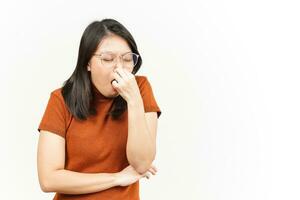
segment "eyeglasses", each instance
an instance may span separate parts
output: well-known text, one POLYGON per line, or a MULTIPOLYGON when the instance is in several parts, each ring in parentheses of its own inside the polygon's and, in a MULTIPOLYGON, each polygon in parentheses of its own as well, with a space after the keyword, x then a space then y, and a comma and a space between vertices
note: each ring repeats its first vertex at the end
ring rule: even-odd
POLYGON ((116 64, 117 58, 121 58, 123 67, 130 68, 132 68, 137 64, 139 56, 138 54, 129 52, 123 55, 117 55, 112 53, 108 53, 109 52, 105 53, 97 54, 92 54, 95 56, 99 58, 100 58, 101 64, 104 66, 109 68, 114 66, 116 64))

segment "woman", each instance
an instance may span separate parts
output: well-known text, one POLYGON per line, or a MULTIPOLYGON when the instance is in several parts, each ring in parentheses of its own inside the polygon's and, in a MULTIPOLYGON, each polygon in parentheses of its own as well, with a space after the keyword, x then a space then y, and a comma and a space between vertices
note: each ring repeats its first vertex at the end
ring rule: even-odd
POLYGON ((62 88, 58 88, 51 93, 45 112, 38 128, 40 133, 38 145, 38 156, 37 160, 39 181, 43 192, 56 192, 54 199, 58 200, 69 199, 87 200, 92 199, 102 200, 106 199, 113 200, 139 200, 139 179, 144 177, 148 178, 157 172, 156 167, 152 165, 156 152, 156 138, 157 120, 161 112, 155 100, 150 84, 145 76, 135 76, 142 63, 135 41, 127 29, 114 19, 106 19, 91 23, 85 30, 81 39, 76 67, 70 78, 66 80, 62 88))

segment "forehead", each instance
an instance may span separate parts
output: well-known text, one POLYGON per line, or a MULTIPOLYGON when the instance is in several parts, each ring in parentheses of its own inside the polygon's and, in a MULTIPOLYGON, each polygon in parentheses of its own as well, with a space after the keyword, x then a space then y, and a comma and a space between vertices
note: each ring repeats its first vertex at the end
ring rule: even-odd
POLYGON ((108 35, 110 36, 105 36, 101 41, 98 46, 97 51, 98 52, 110 52, 122 54, 123 53, 130 52, 131 50, 125 39, 122 38, 122 37, 115 35, 108 35))

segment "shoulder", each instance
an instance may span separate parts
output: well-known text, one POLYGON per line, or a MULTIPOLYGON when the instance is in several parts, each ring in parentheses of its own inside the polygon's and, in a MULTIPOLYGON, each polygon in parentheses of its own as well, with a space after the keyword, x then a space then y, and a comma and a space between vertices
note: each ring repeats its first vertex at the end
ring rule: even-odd
POLYGON ((63 96, 62 93, 62 87, 58 88, 57 88, 51 91, 50 95, 50 99, 57 104, 61 104, 59 105, 61 106, 66 110, 68 110, 63 96))
POLYGON ((63 101, 64 101, 64 99, 62 95, 62 87, 58 88, 57 88, 53 90, 52 90, 50 95, 55 97, 63 101))
POLYGON ((135 75, 136 81, 139 82, 145 81, 147 78, 146 76, 140 75, 135 75))
POLYGON ((135 76, 136 78, 137 83, 142 96, 149 95, 152 93, 152 87, 149 81, 149 78, 146 76, 135 76))
POLYGON ((138 85, 140 88, 144 86, 145 84, 149 84, 148 78, 145 76, 140 75, 136 75, 135 77, 138 85))
POLYGON ((72 114, 71 114, 69 109, 64 98, 62 94, 62 87, 58 88, 57 88, 51 91, 50 95, 50 99, 49 101, 52 107, 58 110, 59 110, 65 114, 65 117, 71 117, 72 114))

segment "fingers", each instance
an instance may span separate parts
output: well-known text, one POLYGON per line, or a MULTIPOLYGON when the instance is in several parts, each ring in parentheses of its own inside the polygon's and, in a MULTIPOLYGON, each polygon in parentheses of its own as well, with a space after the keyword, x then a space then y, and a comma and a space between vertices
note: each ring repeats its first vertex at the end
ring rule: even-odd
POLYGON ((129 78, 128 75, 123 69, 117 68, 115 70, 114 68, 113 78, 114 76, 114 81, 113 80, 112 83, 112 85, 116 87, 123 85, 125 81, 126 82, 129 78), (117 83, 113 83, 114 82, 115 82, 117 83))
POLYGON ((118 68, 114 69, 114 76, 117 80, 119 82, 122 80, 129 80, 135 77, 132 73, 128 72, 128 71, 121 68, 118 68))
POLYGON ((151 176, 152 173, 152 175, 156 175, 157 171, 156 167, 154 166, 153 166, 149 169, 148 170, 148 171, 143 174, 142 177, 146 177, 148 180, 151 176))
POLYGON ((118 82, 115 80, 114 79, 111 83, 113 87, 118 93, 119 94, 121 94, 121 90, 120 90, 118 82))
POLYGON ((150 173, 148 171, 144 173, 142 177, 146 177, 148 179, 151 177, 150 173))
POLYGON ((156 166, 155 165, 151 165, 151 167, 156 173, 158 171, 156 166))
MULTIPOLYGON (((119 84, 120 84, 124 81, 122 77, 116 72, 114 74, 113 72, 114 81, 118 82, 116 83, 119 84)), ((112 81, 112 83, 113 83, 113 82, 112 81)))
POLYGON ((148 170, 152 175, 156 175, 156 171, 153 169, 151 168, 148 170))
POLYGON ((113 87, 114 85, 114 88, 118 88, 118 84, 117 79, 116 81, 115 78, 111 83, 113 87))
POLYGON ((125 70, 123 70, 125 74, 126 74, 129 79, 132 78, 134 78, 135 77, 133 73, 132 75, 132 72, 125 70))
POLYGON ((114 69, 115 74, 116 74, 123 79, 128 79, 128 75, 125 70, 124 70, 120 68, 115 68, 117 69, 114 69))

